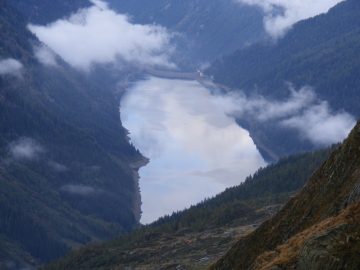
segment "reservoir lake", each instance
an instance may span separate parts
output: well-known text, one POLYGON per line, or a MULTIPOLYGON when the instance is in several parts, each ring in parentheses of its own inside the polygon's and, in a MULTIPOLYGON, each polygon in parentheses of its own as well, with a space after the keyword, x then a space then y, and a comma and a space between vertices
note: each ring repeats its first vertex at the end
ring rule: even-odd
POLYGON ((196 81, 166 79, 148 76, 141 80, 134 83, 126 91, 121 100, 120 107, 121 120, 124 127, 129 130, 132 143, 142 154, 150 159, 150 163, 140 169, 140 186, 142 201, 142 213, 141 223, 145 224, 153 222, 163 215, 168 215, 175 211, 190 207, 208 197, 214 196, 229 187, 240 184, 248 176, 253 173, 260 167, 265 167, 266 163, 255 146, 248 132, 237 125, 233 116, 228 114, 228 105, 219 91, 215 94, 202 84, 196 81))

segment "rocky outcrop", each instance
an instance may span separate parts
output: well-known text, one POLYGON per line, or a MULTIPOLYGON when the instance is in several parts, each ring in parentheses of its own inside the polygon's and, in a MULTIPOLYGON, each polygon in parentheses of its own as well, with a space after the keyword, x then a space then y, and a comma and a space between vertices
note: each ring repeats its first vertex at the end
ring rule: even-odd
POLYGON ((331 269, 360 269, 360 260, 359 256, 360 252, 360 201, 357 201, 338 215, 324 220, 299 233, 287 240, 284 244, 277 246, 274 250, 265 252, 257 257, 253 268, 261 270, 270 269, 296 269, 300 270, 331 269))
MULTIPOLYGON (((341 227, 337 228, 321 224, 326 220, 330 222, 341 213, 346 213, 360 198, 360 123, 359 121, 343 144, 343 145, 334 150, 329 159, 321 165, 319 169, 312 175, 303 189, 296 195, 272 218, 263 223, 257 230, 237 243, 219 260, 208 269, 271 269, 286 269, 291 266, 304 267, 299 269, 318 269, 316 268, 305 268, 319 260, 317 255, 324 254, 324 250, 314 249, 317 242, 324 238, 324 233, 329 238, 337 233, 341 227), (298 254, 300 259, 298 265, 297 258, 298 254), (325 233, 325 229, 332 230, 325 233)), ((347 224, 355 224, 350 218, 341 222, 347 224)), ((357 252, 350 249, 350 257, 357 252)), ((328 263, 332 261, 329 254, 328 263)), ((347 253, 347 249, 340 252, 347 253)))
POLYGON ((149 163, 150 159, 146 157, 142 156, 142 158, 137 161, 130 163, 129 166, 133 171, 134 185, 135 185, 136 193, 134 199, 134 211, 135 217, 138 222, 140 222, 142 212, 141 207, 142 203, 141 198, 141 192, 139 182, 140 177, 139 172, 138 172, 141 167, 145 166, 149 163))
POLYGON ((299 256, 297 265, 301 269, 314 270, 329 269, 344 269, 345 264, 344 260, 333 255, 331 251, 335 242, 340 242, 341 237, 343 232, 349 230, 350 225, 346 224, 341 224, 331 229, 314 236, 307 240, 305 244, 302 247, 299 256))

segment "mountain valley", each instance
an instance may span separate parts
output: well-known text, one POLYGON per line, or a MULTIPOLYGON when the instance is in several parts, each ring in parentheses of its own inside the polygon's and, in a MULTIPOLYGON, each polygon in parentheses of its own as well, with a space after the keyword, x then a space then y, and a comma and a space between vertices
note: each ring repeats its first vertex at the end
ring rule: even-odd
MULTIPOLYGON (((360 108, 360 2, 356 0, 339 1, 328 12, 296 22, 285 30, 283 36, 273 37, 266 27, 266 20, 287 15, 288 6, 269 0, 267 8, 254 1, 210 0, 183 1, 63 0, 0 0, 0 269, 249 269, 360 269, 360 215, 359 211, 360 125, 360 108), (134 131, 126 129, 119 114, 125 115, 120 103, 136 82, 144 81, 146 68, 197 73, 199 84, 209 90, 210 100, 238 127, 247 130, 266 164, 243 179, 238 174, 232 179, 217 179, 223 169, 218 161, 213 172, 218 183, 236 181, 220 193, 183 209, 174 209, 172 214, 162 216, 149 224, 141 224, 143 205, 140 187, 143 166, 156 160, 163 152, 164 144, 141 120, 138 128, 145 148, 138 147, 134 131), (68 30, 49 35, 47 40, 58 41, 64 48, 52 47, 43 40, 43 33, 62 26, 68 30), (66 48, 64 33, 85 39, 66 48), (149 161, 143 152, 159 149, 149 161), (92 26, 89 19, 102 18, 92 26)), ((156 107, 176 107, 180 103, 172 99, 167 106, 160 97, 145 100, 145 95, 140 95, 141 99, 135 101, 142 104, 156 103, 145 115, 157 117, 153 130, 164 128, 165 117, 155 115, 156 107)), ((199 131, 205 138, 213 136, 199 124, 193 125, 182 114, 179 121, 168 131, 181 138, 181 132, 199 131)), ((217 131, 229 125, 214 114, 201 115, 193 110, 194 115, 205 118, 217 131)), ((170 177, 170 164, 166 161, 160 169, 162 176, 151 176, 149 182, 160 182, 170 177)), ((180 97, 202 110, 208 103, 187 97, 179 89, 180 97)), ((201 164, 196 153, 193 159, 187 158, 181 166, 201 164)), ((171 197, 175 200, 187 200, 194 189, 171 197)), ((198 168, 181 176, 193 181, 189 176, 207 174, 198 168)), ((220 148, 213 143, 210 147, 215 158, 220 159, 220 148)), ((199 189, 210 190, 210 184, 198 185, 199 189)), ((176 80, 169 79, 168 84, 175 89, 176 80)), ((135 112, 126 116, 135 123, 135 112)), ((230 141, 230 137, 222 135, 221 140, 230 141)), ((237 167, 251 165, 245 162, 237 167)))

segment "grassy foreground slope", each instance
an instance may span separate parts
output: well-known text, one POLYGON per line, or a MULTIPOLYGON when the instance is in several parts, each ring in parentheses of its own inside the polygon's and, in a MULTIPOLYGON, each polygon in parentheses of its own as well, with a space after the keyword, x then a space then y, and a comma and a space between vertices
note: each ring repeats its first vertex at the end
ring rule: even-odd
POLYGON ((327 161, 322 164, 313 174, 302 190, 294 196, 290 200, 276 215, 265 222, 254 232, 238 241, 222 258, 208 269, 271 269, 312 269, 358 269, 360 265, 359 253, 360 249, 358 238, 360 221, 359 204, 360 194, 359 190, 360 182, 360 120, 356 125, 342 145, 334 150, 327 161))

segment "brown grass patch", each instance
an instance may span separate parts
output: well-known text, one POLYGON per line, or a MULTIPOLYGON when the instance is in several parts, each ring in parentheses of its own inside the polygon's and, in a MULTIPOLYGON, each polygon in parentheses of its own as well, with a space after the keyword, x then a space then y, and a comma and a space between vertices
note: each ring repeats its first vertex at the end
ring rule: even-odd
POLYGON ((337 216, 328 218, 297 234, 288 240, 282 245, 279 245, 275 250, 266 252, 257 257, 254 269, 257 270, 265 270, 270 268, 275 265, 284 266, 290 265, 296 261, 300 251, 305 242, 312 237, 325 231, 333 228, 341 224, 347 223, 350 224, 355 223, 360 224, 360 200, 350 206, 343 211, 337 216))

